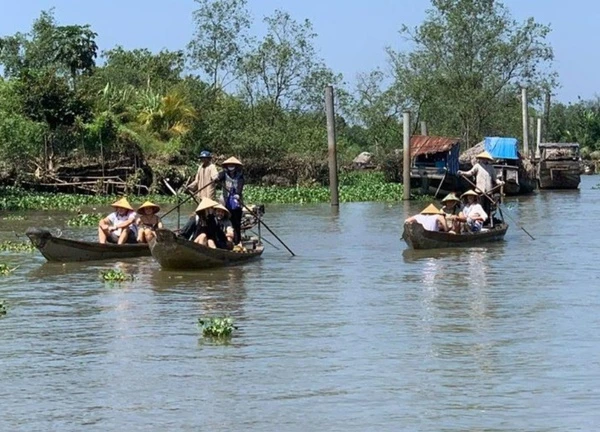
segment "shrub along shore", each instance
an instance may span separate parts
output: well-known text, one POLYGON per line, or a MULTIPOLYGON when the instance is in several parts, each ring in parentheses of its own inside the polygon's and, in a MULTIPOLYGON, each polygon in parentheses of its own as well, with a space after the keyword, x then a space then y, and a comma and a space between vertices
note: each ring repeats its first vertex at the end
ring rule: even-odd
MULTIPOLYGON (((120 197, 113 195, 93 195, 35 192, 28 191, 15 187, 0 188, 0 210, 9 211, 48 210, 67 210, 78 211, 81 206, 108 206, 120 197)), ((339 180, 340 184, 339 193, 340 202, 353 202, 370 201, 393 202, 402 199, 403 188, 402 184, 385 182, 384 173, 356 171, 342 174, 339 180)), ((290 187, 276 186, 256 186, 249 184, 244 191, 245 201, 249 203, 267 204, 271 203, 286 204, 299 204, 329 202, 330 196, 328 187, 319 185, 315 186, 294 186, 290 187)), ((162 204, 177 204, 177 197, 170 195, 147 195, 139 196, 131 195, 127 197, 133 202, 141 202, 147 200, 162 204)), ((187 195, 180 195, 181 200, 187 195)))

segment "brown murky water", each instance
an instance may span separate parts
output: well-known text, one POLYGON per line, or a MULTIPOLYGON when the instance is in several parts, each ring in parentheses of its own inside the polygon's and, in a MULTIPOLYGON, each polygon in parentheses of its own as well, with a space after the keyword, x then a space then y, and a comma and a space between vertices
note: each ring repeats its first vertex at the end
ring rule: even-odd
MULTIPOLYGON (((9 303, 8 315, 0 319, 0 430, 209 431, 363 431, 402 430, 427 431, 539 431, 596 430, 600 421, 600 272, 596 269, 600 252, 600 230, 593 229, 600 191, 591 188, 600 180, 584 176, 580 191, 546 192, 507 201, 508 213, 537 239, 533 241, 512 222, 504 242, 480 248, 426 252, 411 251, 399 240, 403 218, 421 208, 420 203, 361 203, 342 205, 338 215, 327 205, 293 206, 267 206, 266 221, 299 256, 291 258, 284 249, 268 247, 262 259, 244 266, 196 273, 163 271, 149 258, 113 263, 50 265, 38 254, 0 254, 2 262, 20 265, 13 275, 0 279, 0 297, 9 303), (239 328, 228 346, 203 341, 196 323, 201 315, 233 315, 239 328), (99 280, 98 271, 117 267, 137 276, 134 281, 111 287, 99 280)), ((93 229, 64 229, 65 213, 26 213, 26 221, 0 221, 0 239, 7 239, 31 225, 62 226, 67 237, 94 237, 93 229)))

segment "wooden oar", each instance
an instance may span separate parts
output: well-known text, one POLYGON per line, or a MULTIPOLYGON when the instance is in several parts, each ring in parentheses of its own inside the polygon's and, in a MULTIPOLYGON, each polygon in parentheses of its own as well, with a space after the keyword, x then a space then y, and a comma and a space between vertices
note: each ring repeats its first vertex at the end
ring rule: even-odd
MULTIPOLYGON (((177 209, 182 205, 187 202, 191 200, 193 198, 198 204, 198 202, 192 192, 187 189, 188 188, 184 189, 189 192, 190 196, 186 198, 186 199, 182 201, 173 208, 164 214, 162 217, 164 217, 171 213, 173 211, 177 209)), ((209 183, 201 188, 201 189, 195 192, 198 193, 206 188, 215 182, 214 180, 209 183)), ((176 194, 170 185, 169 184, 169 189, 176 194)), ((165 179, 165 183, 168 184, 166 180, 165 179)))
MULTIPOLYGON (((507 216, 509 216, 509 219, 514 222, 516 226, 522 230, 533 240, 535 240, 535 239, 530 233, 508 214, 508 212, 507 211, 507 216)), ((482 194, 489 200, 494 204, 498 205, 498 207, 500 211, 501 216, 504 218, 501 207, 502 204, 498 202, 498 203, 494 200, 485 192, 481 191, 482 194)), ((463 174, 460 175, 466 180, 477 190, 477 186, 469 179, 463 174)))

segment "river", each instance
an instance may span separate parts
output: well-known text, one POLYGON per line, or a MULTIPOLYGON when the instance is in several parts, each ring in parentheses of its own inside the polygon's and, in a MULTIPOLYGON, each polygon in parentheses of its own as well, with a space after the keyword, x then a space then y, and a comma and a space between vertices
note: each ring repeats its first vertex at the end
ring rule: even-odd
MULTIPOLYGON (((399 431, 592 431, 600 425, 600 285, 597 259, 600 255, 600 231, 593 228, 600 192, 592 187, 600 181, 597 176, 584 176, 579 191, 545 192, 506 200, 506 212, 535 237, 533 241, 512 221, 504 242, 478 248, 438 251, 409 251, 400 239, 403 219, 422 208, 423 203, 344 203, 337 214, 327 205, 267 206, 265 220, 298 256, 268 246, 261 260, 238 267, 193 273, 161 271, 150 257, 114 263, 47 265, 39 253, 1 254, 2 262, 20 265, 12 275, 0 278, 0 297, 9 304, 8 314, 0 320, 0 431, 399 431), (200 316, 231 315, 239 328, 227 346, 203 339, 196 322, 200 316), (135 280, 115 286, 100 281, 99 271, 116 267, 135 275, 135 280)), ((24 221, 0 221, 0 239, 8 239, 32 225, 63 227, 64 237, 95 237, 93 228, 64 228, 67 213, 28 212, 24 221)))

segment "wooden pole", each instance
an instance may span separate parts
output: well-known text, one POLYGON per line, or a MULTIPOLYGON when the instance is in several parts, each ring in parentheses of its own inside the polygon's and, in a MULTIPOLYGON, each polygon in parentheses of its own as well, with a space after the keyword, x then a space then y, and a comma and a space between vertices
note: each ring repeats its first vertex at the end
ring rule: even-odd
POLYGON ((528 110, 527 91, 527 87, 522 87, 522 111, 523 133, 523 155, 526 159, 529 155, 529 142, 528 137, 529 133, 528 120, 528 110))
POLYGON ((330 187, 331 205, 334 206, 339 206, 338 182, 337 159, 335 125, 334 98, 333 87, 330 85, 325 88, 325 102, 327 123, 328 145, 329 178, 330 187))
POLYGON ((403 112, 403 200, 410 200, 410 165, 411 160, 410 151, 410 112, 403 112))
POLYGON ((547 134, 549 128, 550 122, 551 97, 550 89, 546 91, 544 108, 545 126, 544 140, 546 143, 549 139, 549 138, 547 134))
POLYGON ((529 132, 528 137, 528 142, 531 143, 531 151, 533 154, 534 141, 535 143, 536 137, 535 124, 535 120, 533 116, 529 116, 528 121, 529 132))
POLYGON ((428 135, 427 126, 427 125, 425 121, 421 121, 421 135, 426 136, 428 135))
POLYGON ((542 136, 542 118, 537 117, 537 127, 536 148, 536 157, 537 159, 540 155, 540 147, 542 136))

